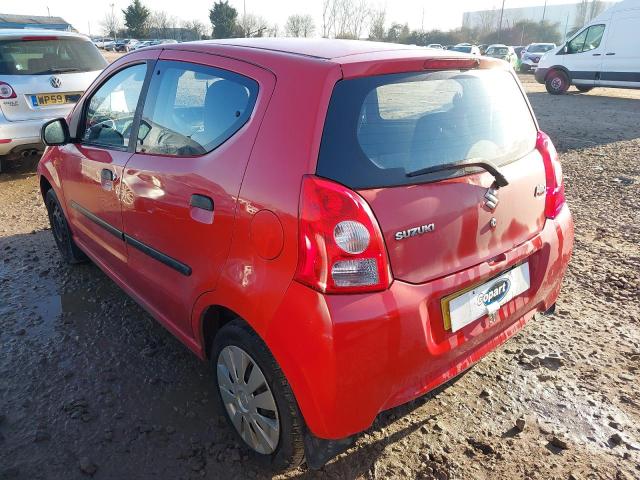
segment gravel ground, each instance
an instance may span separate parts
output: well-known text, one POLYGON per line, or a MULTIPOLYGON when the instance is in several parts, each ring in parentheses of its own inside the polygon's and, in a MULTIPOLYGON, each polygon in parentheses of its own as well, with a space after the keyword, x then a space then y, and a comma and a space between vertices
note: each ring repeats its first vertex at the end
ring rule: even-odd
MULTIPOLYGON (((543 129, 550 133, 562 153, 568 199, 576 221, 576 248, 554 316, 530 322, 523 331, 446 388, 381 415, 354 447, 317 472, 297 470, 285 478, 358 478, 487 479, 491 478, 640 479, 640 399, 638 393, 640 358, 640 216, 640 92, 602 89, 559 97, 548 96, 530 77, 522 77, 543 129)), ((214 405, 214 389, 211 372, 91 263, 70 268, 60 263, 39 193, 33 164, 23 164, 0 176, 0 479, 149 478, 263 478, 261 470, 249 462, 214 405)))

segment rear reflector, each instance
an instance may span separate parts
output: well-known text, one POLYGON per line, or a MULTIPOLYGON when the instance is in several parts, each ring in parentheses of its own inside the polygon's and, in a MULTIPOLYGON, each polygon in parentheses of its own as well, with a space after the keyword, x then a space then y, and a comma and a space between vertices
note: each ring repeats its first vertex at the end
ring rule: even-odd
POLYGON ((546 193, 545 216, 551 219, 555 218, 566 202, 561 163, 559 162, 557 152, 551 140, 546 133, 539 131, 537 135, 536 147, 543 159, 545 169, 546 183, 546 193))
POLYGON ((471 59, 463 58, 459 59, 451 58, 444 58, 442 59, 429 59, 424 62, 423 68, 426 70, 466 70, 480 67, 480 59, 471 59))

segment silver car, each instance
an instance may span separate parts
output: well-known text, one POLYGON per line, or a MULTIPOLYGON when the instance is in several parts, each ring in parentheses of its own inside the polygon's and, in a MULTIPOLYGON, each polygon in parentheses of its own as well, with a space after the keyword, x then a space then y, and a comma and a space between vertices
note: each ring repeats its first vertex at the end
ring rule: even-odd
POLYGON ((108 64, 92 42, 86 37, 75 33, 35 29, 5 30, 0 29, 0 172, 4 163, 20 156, 27 156, 36 154, 44 149, 40 139, 40 126, 50 119, 66 116, 83 93, 108 64))

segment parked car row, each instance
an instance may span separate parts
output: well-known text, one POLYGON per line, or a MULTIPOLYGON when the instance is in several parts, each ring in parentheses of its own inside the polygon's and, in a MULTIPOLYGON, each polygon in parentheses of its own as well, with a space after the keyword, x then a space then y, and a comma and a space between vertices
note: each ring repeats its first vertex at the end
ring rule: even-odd
POLYGON ((139 40, 130 38, 126 38, 118 40, 104 38, 93 40, 94 45, 99 48, 109 51, 122 52, 128 52, 140 49, 140 48, 162 44, 167 44, 178 43, 178 41, 173 39, 165 39, 139 40))

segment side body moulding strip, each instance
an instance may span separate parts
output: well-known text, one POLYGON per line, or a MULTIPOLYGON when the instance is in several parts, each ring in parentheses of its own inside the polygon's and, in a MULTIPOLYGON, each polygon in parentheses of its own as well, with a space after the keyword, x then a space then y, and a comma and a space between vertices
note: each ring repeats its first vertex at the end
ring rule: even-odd
POLYGON ((110 233, 143 253, 186 276, 190 276, 192 272, 191 267, 159 251, 148 245, 143 243, 119 230, 95 215, 74 201, 70 201, 71 207, 79 212, 90 220, 110 233))

